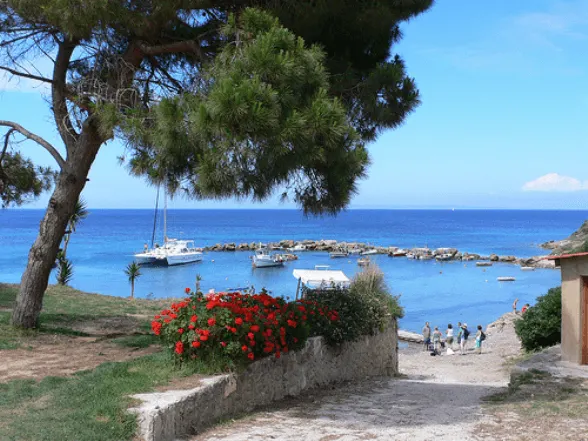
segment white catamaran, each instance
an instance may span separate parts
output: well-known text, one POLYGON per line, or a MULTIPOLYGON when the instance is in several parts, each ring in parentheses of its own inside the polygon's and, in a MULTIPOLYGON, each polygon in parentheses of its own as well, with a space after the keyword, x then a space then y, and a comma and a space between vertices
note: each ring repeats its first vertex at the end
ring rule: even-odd
MULTIPOLYGON (((196 262, 200 262, 203 258, 203 254, 200 249, 196 248, 193 240, 185 240, 171 239, 167 237, 167 195, 164 196, 164 208, 163 212, 164 216, 163 229, 163 246, 157 244, 153 245, 153 237, 152 240, 152 247, 150 250, 145 244, 145 250, 134 255, 135 260, 138 264, 145 265, 164 265, 171 266, 196 262)), ((155 232, 155 224, 154 229, 153 236, 155 232)))

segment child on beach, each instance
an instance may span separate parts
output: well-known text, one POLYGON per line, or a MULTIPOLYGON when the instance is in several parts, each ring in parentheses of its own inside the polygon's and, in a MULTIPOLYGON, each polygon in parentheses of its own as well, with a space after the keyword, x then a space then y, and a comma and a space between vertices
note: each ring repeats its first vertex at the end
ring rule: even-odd
POLYGON ((433 334, 433 338, 434 352, 438 354, 440 354, 441 348, 441 343, 442 335, 441 331, 439 331, 438 327, 435 327, 434 330, 433 334))
POLYGON ((481 350, 482 341, 484 341, 486 337, 484 332, 482 330, 482 326, 478 324, 477 329, 476 338, 475 342, 475 346, 477 354, 481 354, 481 350))

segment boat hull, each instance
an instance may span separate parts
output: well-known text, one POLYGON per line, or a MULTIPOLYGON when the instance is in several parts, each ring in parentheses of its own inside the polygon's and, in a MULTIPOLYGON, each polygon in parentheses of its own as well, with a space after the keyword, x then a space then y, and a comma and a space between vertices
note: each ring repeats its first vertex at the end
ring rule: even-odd
POLYGON ((283 261, 264 260, 258 259, 259 260, 254 259, 253 263, 253 267, 258 268, 280 267, 284 265, 283 261))
POLYGON ((185 264, 199 262, 203 260, 203 254, 199 252, 193 252, 195 253, 172 254, 167 255, 165 259, 168 265, 168 266, 172 266, 185 264))

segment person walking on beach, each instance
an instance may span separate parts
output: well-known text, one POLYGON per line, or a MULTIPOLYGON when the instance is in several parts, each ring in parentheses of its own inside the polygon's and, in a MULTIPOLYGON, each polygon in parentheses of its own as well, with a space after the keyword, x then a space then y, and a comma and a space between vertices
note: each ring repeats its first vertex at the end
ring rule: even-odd
POLYGON ((482 326, 478 324, 475 342, 476 353, 481 355, 482 347, 482 341, 486 340, 486 336, 485 334, 482 330, 482 326))
POLYGON ((513 303, 512 308, 513 306, 513 311, 516 315, 517 311, 517 304, 519 300, 520 299, 516 298, 513 303))
POLYGON ((469 335, 469 331, 467 328, 467 323, 464 323, 461 327, 462 332, 460 344, 460 351, 461 355, 465 355, 466 354, 467 346, 467 342, 469 335))
POLYGON ((454 332, 452 324, 448 324, 446 332, 446 344, 448 349, 453 349, 454 336, 454 332))
POLYGON ((461 340, 463 333, 462 326, 461 322, 458 322, 457 325, 458 334, 457 335, 457 342, 458 346, 461 346, 461 340))
POLYGON ((441 350, 441 343, 442 335, 441 331, 439 331, 438 327, 434 327, 433 337, 433 341, 434 351, 436 354, 440 354, 441 350))
POLYGON ((431 341, 430 339, 431 335, 431 330, 429 324, 429 322, 426 322, 425 325, 422 330, 423 340, 424 346, 424 350, 427 350, 431 341))

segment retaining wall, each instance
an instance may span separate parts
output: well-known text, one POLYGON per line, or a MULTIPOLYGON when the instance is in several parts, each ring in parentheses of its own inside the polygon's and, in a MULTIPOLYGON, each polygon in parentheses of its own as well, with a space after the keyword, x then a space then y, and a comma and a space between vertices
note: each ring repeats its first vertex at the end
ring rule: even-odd
POLYGON ((398 352, 397 323, 395 318, 385 331, 374 336, 365 336, 355 342, 343 344, 337 347, 329 347, 322 337, 310 338, 302 350, 285 354, 279 359, 269 357, 253 363, 242 373, 217 376, 203 379, 199 387, 189 390, 133 395, 143 402, 140 406, 130 410, 138 415, 139 439, 146 441, 170 441, 198 433, 221 419, 236 415, 287 397, 298 395, 308 390, 343 381, 357 380, 372 376, 391 376, 398 373, 398 352))

